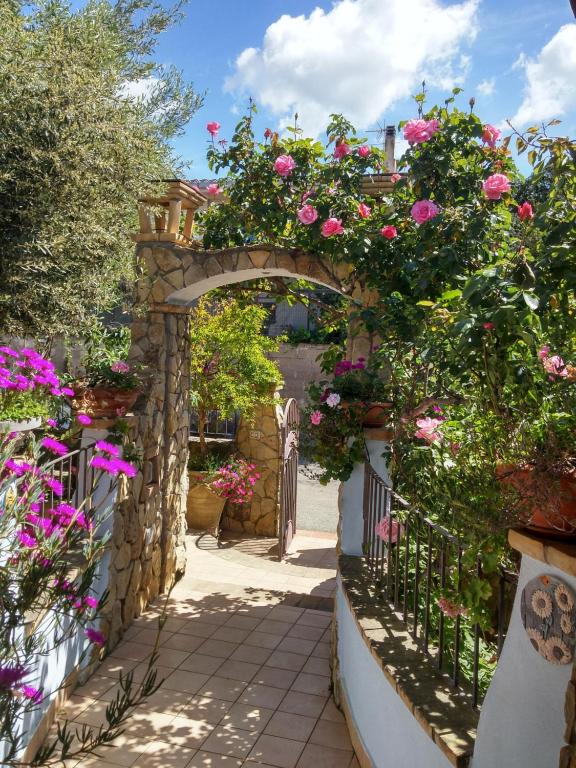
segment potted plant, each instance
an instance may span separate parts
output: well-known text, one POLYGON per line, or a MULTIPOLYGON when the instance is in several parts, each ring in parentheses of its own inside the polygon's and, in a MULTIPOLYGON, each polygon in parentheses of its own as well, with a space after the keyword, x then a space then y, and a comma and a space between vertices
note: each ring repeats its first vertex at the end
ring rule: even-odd
POLYGON ((41 425, 42 419, 48 417, 57 407, 57 398, 72 394, 72 390, 62 385, 52 362, 44 358, 36 350, 26 347, 19 350, 3 345, 0 349, 0 431, 5 433, 29 431, 37 428, 41 425))
POLYGON ((216 444, 220 447, 207 454, 198 454, 189 460, 189 478, 190 484, 187 501, 187 521, 190 528, 209 532, 218 538, 221 517, 227 501, 239 505, 249 503, 253 496, 253 488, 260 476, 255 466, 239 455, 230 455, 230 449, 228 445, 216 444))
POLYGON ((350 477, 355 464, 363 462, 366 454, 364 430, 368 428, 381 428, 390 425, 392 404, 389 400, 389 385, 377 354, 368 361, 361 357, 355 362, 344 359, 334 361, 333 352, 329 350, 323 357, 322 368, 325 373, 332 372, 332 379, 313 384, 308 388, 309 402, 303 421, 300 446, 301 453, 311 461, 319 464, 322 469, 319 479, 322 484, 332 479, 345 481, 350 477))
POLYGON ((114 418, 124 415, 133 406, 141 392, 142 376, 140 368, 126 362, 130 345, 130 332, 128 327, 106 328, 100 323, 96 323, 85 340, 86 353, 80 361, 85 373, 73 383, 74 395, 71 402, 74 409, 82 412, 93 418, 114 418))

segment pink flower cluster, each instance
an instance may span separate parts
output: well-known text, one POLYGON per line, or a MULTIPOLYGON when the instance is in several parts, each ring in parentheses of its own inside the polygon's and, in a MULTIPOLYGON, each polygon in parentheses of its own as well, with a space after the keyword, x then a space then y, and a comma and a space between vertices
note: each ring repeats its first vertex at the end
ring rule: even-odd
POLYGON ((357 363, 354 364, 352 361, 345 359, 337 362, 334 369, 334 377, 338 377, 350 372, 354 370, 364 370, 366 366, 365 365, 365 359, 359 356, 357 363))
POLYGON ((451 618, 455 618, 460 615, 464 615, 467 613, 467 609, 453 601, 445 597, 437 599, 437 604, 443 614, 451 618))
POLYGON ((510 182, 507 176, 503 174, 497 173, 488 177, 482 184, 482 188, 487 198, 491 200, 500 200, 503 194, 509 192, 511 188, 510 182))
POLYGON ((440 211, 439 207, 432 201, 428 200, 420 200, 413 204, 411 211, 411 216, 417 224, 422 224, 437 216, 440 211))
POLYGON ((336 144, 333 154, 334 158, 340 160, 351 153, 351 149, 345 140, 339 140, 336 144))
POLYGON ((403 130, 405 139, 411 144, 417 144, 426 142, 439 130, 439 121, 435 119, 430 120, 418 119, 413 119, 406 123, 403 130))
POLYGON ((550 380, 554 380, 555 377, 564 378, 568 377, 569 373, 568 369, 563 359, 558 355, 554 355, 550 356, 550 347, 546 345, 539 350, 538 355, 542 362, 544 369, 549 375, 550 380))
POLYGON ((233 458, 230 463, 221 467, 218 471, 216 479, 210 484, 214 491, 233 503, 238 504, 248 503, 252 498, 254 494, 254 486, 261 476, 254 465, 241 458, 233 458))
POLYGON ((55 397, 70 396, 74 394, 73 390, 62 385, 56 373, 54 364, 43 357, 32 348, 24 348, 19 351, 7 346, 0 346, 0 396, 13 392, 24 392, 37 391, 45 395, 50 395, 55 397))
POLYGON ((483 125, 482 139, 490 148, 495 149, 497 140, 501 137, 501 131, 490 124, 483 125))
POLYGON ((395 519, 390 520, 390 516, 386 515, 375 525, 375 534, 385 543, 396 543, 402 535, 403 531, 402 525, 395 519))
POLYGON ((439 426, 441 425, 444 419, 442 418, 438 418, 424 417, 426 418, 417 419, 416 423, 419 429, 415 432, 415 436, 426 441, 426 442, 431 443, 442 440, 442 434, 437 431, 439 426))
POLYGON ((289 155, 281 155, 274 161, 274 169, 280 176, 284 178, 290 175, 296 166, 294 159, 289 155))
POLYGON ((111 371, 116 373, 125 374, 130 372, 130 368, 129 364, 124 361, 117 361, 112 363, 110 367, 111 371))

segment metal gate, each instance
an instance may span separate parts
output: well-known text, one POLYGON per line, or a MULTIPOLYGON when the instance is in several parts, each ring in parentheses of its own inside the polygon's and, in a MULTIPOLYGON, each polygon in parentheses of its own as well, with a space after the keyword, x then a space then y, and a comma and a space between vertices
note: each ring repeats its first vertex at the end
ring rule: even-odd
POLYGON ((291 398, 287 403, 284 411, 281 434, 282 454, 283 465, 281 474, 280 491, 279 551, 279 560, 283 559, 296 531, 296 513, 298 469, 298 440, 300 416, 297 400, 291 398))

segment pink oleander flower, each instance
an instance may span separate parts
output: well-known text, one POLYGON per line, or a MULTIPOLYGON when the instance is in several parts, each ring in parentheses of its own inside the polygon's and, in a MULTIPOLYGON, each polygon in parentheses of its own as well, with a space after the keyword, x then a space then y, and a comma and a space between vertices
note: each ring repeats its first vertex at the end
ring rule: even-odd
POLYGON ((339 404, 341 400, 341 396, 337 393, 330 393, 326 399, 326 403, 329 407, 334 408, 339 404))
POLYGON ((351 153, 351 149, 349 145, 344 140, 337 143, 334 150, 333 154, 334 158, 340 160, 351 153))
POLYGON ((212 183, 207 186, 206 191, 208 195, 212 196, 216 196, 221 193, 221 190, 217 183, 212 183))
POLYGON ((42 439, 41 444, 45 449, 59 456, 65 456, 69 451, 68 447, 63 443, 53 438, 47 437, 42 439))
POLYGON ((531 205, 529 202, 525 202, 518 206, 517 209, 518 216, 522 222, 523 221, 530 220, 534 218, 534 213, 531 205))
POLYGON ((501 131, 489 124, 483 126, 482 140, 487 144, 493 149, 496 147, 496 143, 501 135, 501 131))
POLYGON ((467 609, 460 605, 452 601, 447 598, 442 597, 437 600, 437 604, 443 614, 451 618, 455 618, 460 615, 464 615, 467 613, 467 609))
POLYGON ((363 158, 367 158, 371 153, 371 148, 367 145, 363 145, 358 148, 358 155, 363 158))
POLYGON ((439 120, 433 119, 428 121, 421 119, 413 119, 406 123, 403 130, 405 139, 411 144, 417 144, 426 142, 436 133, 439 127, 439 120))
POLYGON ((35 704, 40 704, 43 700, 43 695, 40 690, 32 686, 28 685, 24 685, 20 690, 22 694, 25 698, 29 699, 35 704))
POLYGON ((213 121, 212 121, 207 123, 206 128, 212 137, 216 137, 217 136, 221 126, 219 122, 213 121))
POLYGON ((313 223, 317 220, 318 216, 318 212, 315 207, 310 204, 307 204, 298 210, 297 215, 300 222, 305 225, 309 225, 313 223))
POLYGON ((442 437, 441 433, 435 430, 442 424, 443 419, 439 418, 424 417, 426 418, 417 419, 416 423, 419 428, 415 433, 415 436, 424 440, 429 443, 440 441, 442 437))
POLYGON ((544 368, 549 374, 563 378, 568 376, 568 372, 565 363, 561 357, 557 355, 543 358, 542 361, 544 368))
POLYGON ((120 457, 120 449, 118 445, 109 442, 104 440, 97 440, 95 445, 96 450, 100 451, 114 457, 120 457))
POLYGON ((322 236, 328 237, 345 233, 344 232, 341 220, 334 217, 331 217, 322 224, 321 231, 322 236))
POLYGON ((369 218, 371 214, 371 208, 365 204, 361 202, 358 206, 358 212, 359 216, 363 219, 369 218))
POLYGON ((483 324, 483 328, 487 330, 491 330, 495 327, 493 323, 491 322, 484 322, 483 324))
POLYGON ((392 183, 392 184, 396 184, 397 182, 401 180, 402 177, 401 174, 395 173, 391 175, 390 179, 392 183))
POLYGON ((391 225, 386 225, 380 230, 380 234, 387 239, 394 239, 397 235, 397 228, 391 225))
POLYGON ((77 418, 78 423, 82 425, 83 426, 88 426, 92 423, 92 419, 86 414, 82 413, 78 413, 76 418, 77 418))
POLYGON ((274 169, 280 176, 285 178, 290 175, 296 166, 294 159, 289 155, 281 155, 274 161, 274 169))
POLYGON ((393 544, 397 542, 403 532, 402 526, 397 520, 393 519, 390 526, 390 517, 388 514, 377 523, 374 530, 376 535, 385 543, 389 542, 393 544))
POLYGON ((510 191, 511 187, 510 182, 506 175, 497 173, 488 177, 482 184, 482 188, 487 198, 491 200, 500 200, 503 194, 510 191))
POLYGON ((422 224, 430 220, 438 215, 440 211, 437 205, 433 201, 427 200, 422 200, 415 202, 411 209, 411 216, 417 224, 422 224))
POLYGON ((85 633, 89 641, 98 646, 103 647, 106 642, 106 638, 102 633, 97 630, 90 628, 86 628, 85 633))
POLYGON ((129 364, 124 361, 115 361, 110 367, 111 371, 116 373, 125 374, 130 372, 130 368, 129 364))
POLYGON ((323 418, 323 414, 320 411, 316 410, 317 411, 313 411, 310 415, 310 421, 314 426, 318 426, 321 422, 323 418))

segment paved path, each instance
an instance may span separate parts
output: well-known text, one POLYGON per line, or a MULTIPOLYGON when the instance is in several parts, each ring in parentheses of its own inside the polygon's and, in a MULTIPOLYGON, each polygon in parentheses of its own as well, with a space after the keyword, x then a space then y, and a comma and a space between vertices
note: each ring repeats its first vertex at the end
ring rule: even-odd
POLYGON ((321 485, 313 475, 321 470, 317 465, 307 464, 303 462, 299 465, 298 476, 297 505, 297 530, 323 531, 335 533, 337 529, 338 517, 338 497, 340 482, 331 480, 326 486, 321 485))
MULTIPOLYGON (((328 607, 334 587, 334 538, 297 536, 288 563, 278 563, 262 541, 228 542, 219 550, 208 537, 190 537, 188 572, 172 594, 159 658, 159 675, 165 679, 161 687, 135 715, 113 747, 102 750, 103 757, 86 759, 76 765, 97 768, 129 766, 144 768, 358 768, 343 718, 331 700, 329 671, 331 612, 306 607, 306 600, 320 600, 328 607)), ((161 601, 138 619, 120 644, 87 683, 75 693, 65 711, 79 724, 100 725, 107 702, 114 698, 118 671, 134 670, 135 679, 143 673, 145 659, 150 652, 161 601)))

